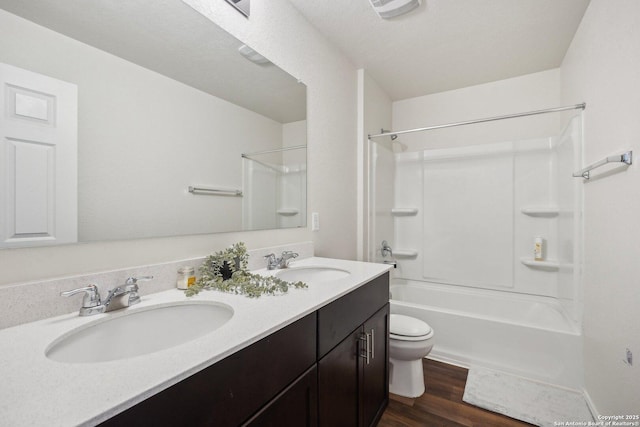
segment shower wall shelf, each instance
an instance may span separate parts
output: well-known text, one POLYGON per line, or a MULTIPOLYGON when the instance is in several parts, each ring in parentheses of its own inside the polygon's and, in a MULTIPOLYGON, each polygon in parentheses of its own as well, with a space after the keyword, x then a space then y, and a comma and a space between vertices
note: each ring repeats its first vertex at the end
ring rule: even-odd
POLYGON ((294 208, 284 208, 276 210, 277 214, 284 216, 293 216, 298 214, 299 212, 299 210, 294 208))
POLYGON ((544 260, 540 261, 532 258, 520 258, 521 263, 528 267, 551 271, 558 271, 560 266, 558 262, 550 260, 544 260))
POLYGON ((524 207, 520 210, 523 214, 535 217, 553 217, 558 216, 559 212, 559 208, 556 206, 532 206, 528 207, 524 207))
POLYGON ((392 208, 390 213, 394 216, 412 216, 417 215, 419 209, 415 208, 392 208))
POLYGON ((399 258, 414 258, 418 256, 418 252, 413 250, 394 250, 393 252, 393 256, 399 258))

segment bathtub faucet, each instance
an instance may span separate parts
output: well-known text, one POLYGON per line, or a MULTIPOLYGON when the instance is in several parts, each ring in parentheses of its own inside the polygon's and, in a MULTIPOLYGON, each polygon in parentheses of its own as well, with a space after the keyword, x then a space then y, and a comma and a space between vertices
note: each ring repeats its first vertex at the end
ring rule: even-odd
POLYGON ((392 250, 392 248, 391 248, 386 240, 383 240, 381 244, 382 245, 381 249, 381 253, 383 258, 387 256, 387 255, 391 256, 393 255, 392 250))

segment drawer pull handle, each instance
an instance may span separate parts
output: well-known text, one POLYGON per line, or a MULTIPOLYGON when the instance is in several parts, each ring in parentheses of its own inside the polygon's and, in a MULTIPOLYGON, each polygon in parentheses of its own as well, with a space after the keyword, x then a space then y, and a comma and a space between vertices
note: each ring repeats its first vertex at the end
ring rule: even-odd
POLYGON ((364 342, 364 349, 361 349, 360 356, 366 360, 366 365, 370 364, 370 342, 371 344, 370 338, 371 338, 370 334, 366 333, 362 334, 359 339, 364 342))
POLYGON ((371 332, 371 340, 370 347, 371 359, 375 359, 375 331, 372 327, 371 332))

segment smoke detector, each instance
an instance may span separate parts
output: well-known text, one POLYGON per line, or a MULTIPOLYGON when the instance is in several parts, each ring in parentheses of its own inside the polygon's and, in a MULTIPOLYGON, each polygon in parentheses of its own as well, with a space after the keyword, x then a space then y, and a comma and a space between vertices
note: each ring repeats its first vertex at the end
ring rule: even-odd
POLYGON ((383 19, 390 19, 402 15, 411 11, 421 5, 422 0, 369 0, 376 13, 383 19))

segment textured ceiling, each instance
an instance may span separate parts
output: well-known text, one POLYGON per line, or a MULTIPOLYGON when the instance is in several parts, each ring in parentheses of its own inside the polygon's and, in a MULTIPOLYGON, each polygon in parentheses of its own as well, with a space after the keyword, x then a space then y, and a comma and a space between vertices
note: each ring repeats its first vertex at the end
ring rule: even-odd
POLYGON ((489 82, 559 67, 590 0, 423 0, 422 6, 409 14, 390 20, 382 20, 375 13, 368 0, 289 0, 309 21, 360 68, 364 68, 392 99, 397 100, 489 82))
POLYGON ((264 66, 257 65, 244 59, 237 50, 242 43, 194 10, 178 0, 128 0, 124 1, 102 0, 0 0, 0 8, 58 32, 162 74, 283 123, 301 120, 306 117, 306 87, 291 76, 272 64, 264 66))

